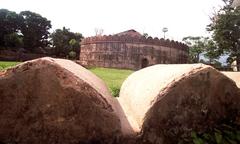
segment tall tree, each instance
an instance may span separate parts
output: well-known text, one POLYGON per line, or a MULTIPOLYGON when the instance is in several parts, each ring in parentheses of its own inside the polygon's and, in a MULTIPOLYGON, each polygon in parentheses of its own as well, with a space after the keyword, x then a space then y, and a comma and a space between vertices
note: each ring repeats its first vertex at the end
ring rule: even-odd
POLYGON ((48 30, 51 28, 51 22, 39 14, 32 12, 28 11, 24 11, 20 13, 20 16, 22 16, 24 20, 24 24, 21 28, 21 31, 24 37, 23 39, 24 45, 24 46, 27 50, 32 51, 37 48, 41 47, 43 48, 47 46, 49 44, 48 39, 49 34, 50 34, 48 30))
POLYGON ((17 33, 15 32, 16 33, 12 33, 10 34, 4 35, 4 43, 7 48, 8 46, 8 49, 17 50, 22 47, 23 47, 23 37, 17 33))
POLYGON ((217 59, 218 59, 221 54, 217 48, 216 47, 216 43, 211 39, 207 37, 198 36, 198 37, 189 36, 184 38, 183 37, 183 41, 189 46, 189 51, 190 61, 193 63, 197 63, 202 61, 200 61, 200 57, 201 53, 205 58, 207 58, 209 62, 207 63, 211 64, 215 64, 216 60, 217 59))
POLYGON ((205 57, 209 60, 209 64, 213 64, 213 65, 217 62, 217 58, 218 60, 219 58, 221 54, 221 53, 217 47, 216 43, 212 40, 214 39, 211 39, 207 37, 206 39, 205 37, 204 46, 205 44, 204 49, 204 57, 205 57))
POLYGON ((0 9, 0 46, 6 47, 11 46, 13 45, 13 41, 9 41, 9 40, 14 38, 14 40, 18 39, 18 35, 20 35, 20 28, 23 24, 23 19, 17 13, 10 11, 6 9, 0 9), (6 43, 5 40, 8 40, 6 43), (11 45, 8 45, 9 44, 11 45))
POLYGON ((184 37, 183 40, 189 47, 189 54, 190 62, 194 63, 198 63, 200 60, 200 54, 204 52, 205 44, 205 38, 201 37, 197 37, 189 36, 188 37, 184 37))
POLYGON ((225 6, 219 10, 217 14, 212 18, 212 21, 210 25, 208 25, 207 29, 212 32, 212 36, 214 40, 217 44, 217 49, 222 53, 228 53, 230 57, 229 59, 236 60, 238 66, 238 70, 240 70, 240 7, 232 7, 232 0, 224 0, 225 4, 225 6))
POLYGON ((66 29, 64 26, 63 29, 57 29, 52 33, 50 37, 51 37, 51 41, 53 45, 54 51, 56 52, 54 52, 57 57, 68 57, 68 56, 72 57, 74 51, 76 54, 76 56, 78 56, 80 51, 80 46, 79 44, 82 38, 83 38, 82 34, 78 33, 71 32, 70 29, 66 29), (71 54, 68 53, 72 52, 71 53, 71 54))

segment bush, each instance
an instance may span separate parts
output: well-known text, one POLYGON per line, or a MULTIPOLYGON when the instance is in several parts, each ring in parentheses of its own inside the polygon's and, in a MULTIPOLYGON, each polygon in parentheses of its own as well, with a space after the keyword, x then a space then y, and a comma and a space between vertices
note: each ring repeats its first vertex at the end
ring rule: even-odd
POLYGON ((71 51, 70 50, 69 54, 68 54, 70 59, 76 59, 77 54, 75 53, 77 52, 71 51))
POLYGON ((110 89, 112 96, 117 97, 119 97, 120 89, 119 87, 113 86, 114 87, 110 87, 110 89))
POLYGON ((226 125, 228 124, 223 124, 221 125, 216 127, 212 129, 209 129, 207 132, 201 133, 192 132, 191 137, 192 135, 192 140, 194 144, 239 144, 240 142, 240 135, 239 126, 234 124, 226 125))

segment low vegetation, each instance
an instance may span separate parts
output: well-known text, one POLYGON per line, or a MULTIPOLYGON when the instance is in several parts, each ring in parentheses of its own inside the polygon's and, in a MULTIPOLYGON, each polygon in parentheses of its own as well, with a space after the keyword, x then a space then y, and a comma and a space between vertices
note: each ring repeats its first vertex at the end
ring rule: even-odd
POLYGON ((18 64, 19 63, 21 62, 10 62, 4 61, 0 61, 0 70, 6 69, 7 68, 12 67, 18 64))
POLYGON ((230 124, 226 124, 218 125, 217 127, 209 129, 209 131, 208 132, 200 133, 192 132, 192 137, 191 142, 192 140, 194 144, 230 144, 239 144, 240 142, 240 136, 239 125, 231 123, 230 124))
POLYGON ((113 96, 116 97, 119 95, 120 89, 123 82, 133 71, 129 70, 118 69, 106 68, 91 68, 90 71, 91 71, 103 80, 104 80, 107 85, 109 88, 113 96))

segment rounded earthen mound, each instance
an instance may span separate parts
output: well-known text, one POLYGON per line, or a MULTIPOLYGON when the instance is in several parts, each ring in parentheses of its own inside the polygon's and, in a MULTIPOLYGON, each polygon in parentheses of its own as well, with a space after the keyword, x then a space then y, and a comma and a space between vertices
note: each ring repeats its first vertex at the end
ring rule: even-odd
POLYGON ((119 100, 126 114, 130 116, 128 119, 134 129, 140 136, 138 143, 151 144, 151 143, 158 144, 172 144, 178 143, 185 138, 189 138, 192 131, 202 132, 224 121, 234 121, 239 116, 240 108, 239 101, 240 103, 240 93, 235 83, 227 77, 213 68, 202 64, 197 64, 191 65, 185 64, 187 65, 158 65, 146 68, 136 72, 129 76, 123 84, 120 94, 119 100))
POLYGON ((103 82, 89 71, 71 61, 58 59, 47 58, 43 58, 23 63, 8 70, 0 75, 0 142, 6 144, 10 143, 25 144, 69 144, 102 143, 114 143, 120 134, 121 128, 119 119, 116 115, 112 103, 112 98, 103 82))

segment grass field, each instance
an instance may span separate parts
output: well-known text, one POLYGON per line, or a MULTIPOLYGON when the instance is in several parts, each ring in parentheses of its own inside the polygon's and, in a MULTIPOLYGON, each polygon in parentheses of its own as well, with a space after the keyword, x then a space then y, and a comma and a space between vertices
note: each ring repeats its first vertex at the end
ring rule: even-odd
MULTIPOLYGON (((106 83, 110 90, 113 96, 118 96, 120 89, 121 86, 123 82, 133 71, 129 70, 116 69, 108 68, 90 68, 92 69, 88 69, 91 71, 99 77, 106 83)), ((10 62, 0 61, 0 70, 2 70, 16 65, 21 62, 10 62)))
POLYGON ((123 82, 133 71, 129 70, 118 69, 106 68, 91 68, 90 71, 91 71, 103 80, 104 80, 107 85, 109 88, 113 96, 117 97, 120 91, 120 88, 123 82))
POLYGON ((4 61, 0 61, 0 70, 2 70, 16 65, 21 62, 12 62, 4 61))

